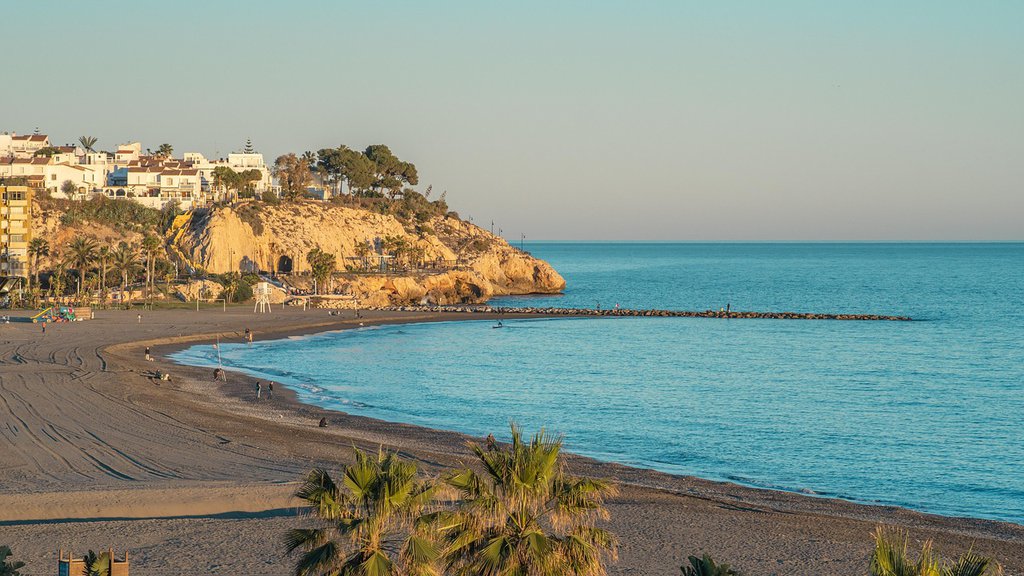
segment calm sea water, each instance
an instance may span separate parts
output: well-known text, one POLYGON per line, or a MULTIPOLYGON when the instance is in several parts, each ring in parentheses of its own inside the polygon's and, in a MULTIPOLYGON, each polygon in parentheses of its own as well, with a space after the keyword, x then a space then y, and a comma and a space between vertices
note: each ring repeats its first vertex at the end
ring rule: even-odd
MULTIPOLYGON (((1024 244, 729 244, 541 243, 527 248, 553 264, 569 281, 564 296, 507 298, 500 304, 647 308, 756 310, 906 314, 920 320, 912 323, 687 319, 679 318, 576 319, 509 321, 502 330, 482 321, 380 327, 222 348, 224 364, 296 386, 303 400, 361 415, 502 438, 512 418, 531 430, 541 426, 563 434, 570 450, 604 460, 744 484, 902 506, 935 513, 1024 521, 1024 244)), ((177 354, 178 361, 200 365, 216 362, 211 346, 198 346, 177 354)))

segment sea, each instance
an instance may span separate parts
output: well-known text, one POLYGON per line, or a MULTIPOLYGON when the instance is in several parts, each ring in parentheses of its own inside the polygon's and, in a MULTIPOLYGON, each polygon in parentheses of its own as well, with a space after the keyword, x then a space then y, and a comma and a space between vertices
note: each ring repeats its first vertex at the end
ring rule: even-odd
MULTIPOLYGON (((1024 243, 602 243, 534 242, 525 248, 553 265, 568 281, 564 295, 507 297, 493 301, 494 305, 699 310, 715 309, 908 315, 912 322, 673 318, 507 319, 499 329, 489 320, 382 326, 247 344, 221 344, 224 366, 291 385, 305 402, 379 419, 506 439, 510 420, 531 432, 541 429, 563 436, 567 450, 597 459, 670 473, 872 504, 895 505, 935 514, 993 519, 1024 524, 1024 243)), ((217 350, 202 344, 175 354, 177 362, 202 366, 216 365, 217 350)))

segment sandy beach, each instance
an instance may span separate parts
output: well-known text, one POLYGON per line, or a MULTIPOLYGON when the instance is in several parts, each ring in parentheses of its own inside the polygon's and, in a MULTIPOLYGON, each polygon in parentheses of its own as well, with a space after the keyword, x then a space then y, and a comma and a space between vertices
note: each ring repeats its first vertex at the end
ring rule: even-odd
MULTIPOLYGON (((250 378, 231 373, 226 383, 215 383, 209 370, 178 366, 163 356, 186 345, 214 340, 241 342, 248 327, 258 340, 354 327, 360 324, 467 319, 466 314, 369 311, 362 320, 328 315, 325 311, 275 308, 273 314, 255 315, 246 307, 197 311, 185 309, 144 312, 140 323, 134 311, 97 311, 95 320, 48 326, 44 335, 39 325, 16 322, 0 325, 0 544, 10 545, 30 574, 54 574, 58 547, 79 552, 110 547, 131 552, 133 574, 246 574, 252 576, 290 573, 293 561, 281 555, 284 530, 304 524, 290 495, 295 483, 314 465, 335 469, 350 459, 351 447, 396 447, 432 475, 470 460, 464 435, 352 416, 298 403, 282 385, 270 401, 255 402, 250 378), (156 369, 172 374, 170 383, 151 377, 156 369), (148 344, 157 360, 148 363, 143 356, 148 344), (316 427, 322 417, 331 423, 326 429, 316 427)), ((880 523, 909 527, 914 540, 933 539, 938 550, 950 553, 972 549, 1000 560, 1010 574, 1024 574, 1024 526, 993 521, 939 517, 892 507, 870 506, 677 476, 572 457, 571 470, 620 482, 623 490, 610 504, 610 529, 621 538, 619 560, 610 566, 609 574, 676 574, 687 555, 708 553, 752 575, 864 574, 871 547, 870 532, 880 523)))

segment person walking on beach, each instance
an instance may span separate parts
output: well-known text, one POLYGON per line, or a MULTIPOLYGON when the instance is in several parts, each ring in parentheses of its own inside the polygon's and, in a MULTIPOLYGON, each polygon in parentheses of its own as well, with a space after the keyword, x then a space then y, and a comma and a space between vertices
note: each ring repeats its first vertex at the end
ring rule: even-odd
POLYGON ((141 323, 142 316, 140 312, 137 316, 137 319, 138 323, 141 323))
POLYGON ((42 330, 42 334, 45 335, 46 331, 46 321, 43 321, 41 325, 42 330))
POLYGON ((256 399, 258 402, 261 398, 262 390, 262 384, 258 381, 257 380, 255 388, 256 392, 256 399))
POLYGON ((268 394, 267 399, 272 401, 274 388, 274 383, 272 381, 268 383, 268 394))
POLYGON ((252 333, 250 329, 249 328, 245 328, 245 338, 247 342, 252 343, 253 339, 252 333))
POLYGON ((145 348, 145 358, 148 362, 153 360, 151 356, 151 349, 148 345, 145 348))

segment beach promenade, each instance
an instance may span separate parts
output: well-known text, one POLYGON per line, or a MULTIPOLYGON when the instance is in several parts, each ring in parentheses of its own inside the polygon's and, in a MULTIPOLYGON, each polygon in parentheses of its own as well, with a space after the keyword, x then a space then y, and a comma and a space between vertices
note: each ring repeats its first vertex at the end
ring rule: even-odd
MULTIPOLYGON (((250 306, 216 310, 170 310, 146 312, 96 311, 96 320, 47 326, 16 322, 0 325, 0 545, 10 545, 30 574, 54 574, 58 547, 79 553, 111 547, 132 554, 133 573, 157 575, 222 573, 254 576, 289 573, 294 559, 282 557, 284 530, 304 524, 290 495, 296 482, 314 465, 335 469, 350 458, 352 446, 374 450, 379 446, 399 448, 432 475, 470 459, 464 435, 368 419, 300 404, 283 385, 271 401, 254 402, 252 379, 229 372, 226 382, 214 382, 209 370, 175 365, 162 357, 184 346, 215 340, 241 342, 248 327, 258 340, 353 327, 362 324, 497 318, 499 314, 387 310, 365 311, 359 320, 349 311, 330 316, 326 310, 274 309, 272 314, 254 315, 250 306), (147 363, 143 354, 148 344, 157 360, 147 363), (171 374, 169 382, 155 378, 157 371, 171 374), (327 428, 316 427, 322 417, 330 422, 327 428)), ((983 520, 944 518, 891 507, 876 507, 670 475, 573 457, 572 470, 621 482, 622 492, 610 502, 610 528, 621 540, 619 560, 610 567, 609 574, 676 574, 687 555, 706 552, 750 574, 809 575, 864 573, 871 548, 870 533, 878 522, 909 527, 914 540, 934 538, 937 550, 952 553, 972 549, 1002 561, 1009 574, 1024 574, 1024 526, 983 520)), ((532 317, 526 314, 501 314, 501 318, 532 317)))

